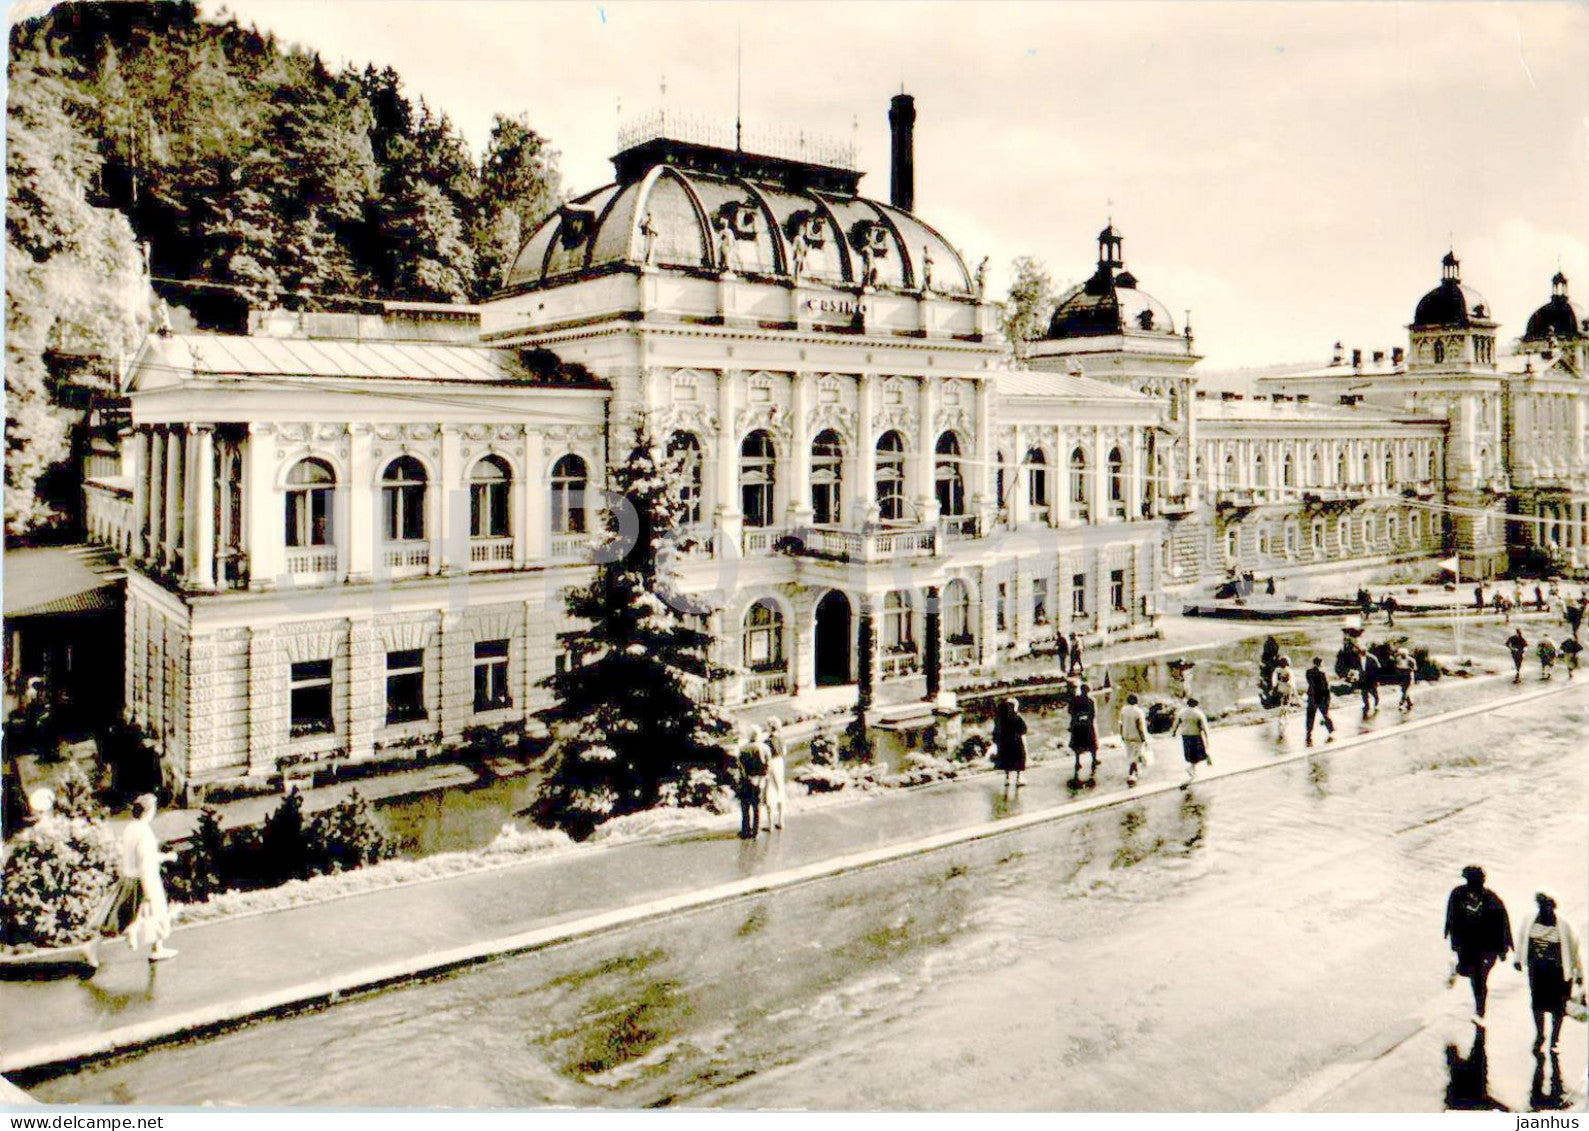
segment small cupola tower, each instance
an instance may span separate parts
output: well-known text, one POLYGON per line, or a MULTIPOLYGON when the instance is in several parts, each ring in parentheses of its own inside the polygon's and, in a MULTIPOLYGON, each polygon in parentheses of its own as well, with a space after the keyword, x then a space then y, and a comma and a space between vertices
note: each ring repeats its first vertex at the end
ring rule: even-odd
POLYGON ((1098 263, 1100 270, 1117 270, 1123 267, 1123 237, 1113 225, 1111 220, 1098 237, 1099 257, 1098 263))
POLYGON ((1452 249, 1441 259, 1441 282, 1419 300, 1409 330, 1409 370, 1454 372, 1494 371, 1497 321, 1486 301, 1473 288, 1462 283, 1459 260, 1452 249))

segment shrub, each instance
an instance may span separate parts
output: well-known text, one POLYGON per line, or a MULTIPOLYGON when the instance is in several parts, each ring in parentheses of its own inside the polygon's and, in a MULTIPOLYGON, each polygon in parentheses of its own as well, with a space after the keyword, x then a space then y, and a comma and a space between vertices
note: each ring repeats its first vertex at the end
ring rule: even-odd
POLYGON ((688 767, 682 773, 664 781, 659 788, 659 806, 666 808, 699 808, 715 813, 728 812, 731 795, 723 786, 717 774, 709 767, 688 767))
POLYGON ((804 786, 809 794, 849 790, 865 790, 881 788, 884 784, 873 767, 865 764, 839 766, 811 764, 803 767, 791 777, 794 782, 804 786))
POLYGON ((0 933, 7 944, 42 946, 62 945, 82 940, 87 922, 115 881, 118 839, 102 821, 78 817, 70 818, 51 814, 10 841, 0 880, 0 933))
POLYGON ((280 805, 267 820, 260 833, 258 843, 256 877, 266 885, 271 886, 293 879, 307 879, 311 873, 312 852, 299 791, 295 787, 283 799, 280 805))
POLYGON ((395 855, 395 846, 379 824, 369 803, 354 790, 348 798, 314 819, 308 833, 308 841, 311 854, 310 867, 317 872, 342 872, 364 867, 395 855))
POLYGON ((840 755, 838 744, 832 735, 824 732, 816 735, 812 738, 809 749, 811 763, 820 766, 831 766, 838 763, 840 755))
POLYGON ((105 810, 97 798, 92 784, 79 763, 73 760, 67 764, 55 780, 53 812, 64 818, 101 819, 106 815, 105 810))
POLYGON ((964 739, 954 753, 954 761, 961 763, 967 763, 979 761, 988 757, 991 749, 991 741, 987 736, 979 734, 972 734, 964 739))

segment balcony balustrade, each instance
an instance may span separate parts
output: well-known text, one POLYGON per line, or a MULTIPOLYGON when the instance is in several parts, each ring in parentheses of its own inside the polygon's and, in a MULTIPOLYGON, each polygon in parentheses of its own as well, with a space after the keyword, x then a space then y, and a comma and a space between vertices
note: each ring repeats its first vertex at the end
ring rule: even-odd
POLYGON ((879 679, 890 679, 905 678, 916 673, 920 667, 920 653, 913 650, 902 652, 885 652, 879 659, 879 679))
POLYGON ((385 543, 382 555, 382 563, 388 569, 394 571, 407 571, 427 569, 430 564, 430 546, 428 542, 408 543, 385 543))
POLYGON ((742 681, 743 696, 746 701, 763 699, 788 694, 789 685, 787 672, 783 670, 775 671, 752 671, 745 674, 742 681))
POLYGON ((793 552, 846 561, 871 563, 933 556, 937 552, 938 532, 937 527, 879 528, 859 531, 828 527, 814 527, 800 533, 801 546, 793 552))
POLYGON ((946 643, 942 650, 942 664, 945 670, 965 669, 974 666, 976 658, 976 649, 974 643, 946 643))
POLYGON ((940 531, 946 541, 955 541, 970 540, 979 537, 978 517, 974 515, 953 515, 940 518, 940 531))
POLYGON ((508 568, 512 566, 514 557, 514 540, 510 537, 476 538, 470 542, 470 564, 472 569, 493 569, 508 568))
POLYGON ((335 547, 318 547, 314 548, 288 548, 286 552, 286 571, 295 576, 313 576, 335 574, 338 568, 338 554, 335 547))
POLYGON ((553 534, 550 539, 549 548, 551 559, 559 561, 577 561, 588 560, 591 555, 591 536, 587 533, 573 533, 553 534))

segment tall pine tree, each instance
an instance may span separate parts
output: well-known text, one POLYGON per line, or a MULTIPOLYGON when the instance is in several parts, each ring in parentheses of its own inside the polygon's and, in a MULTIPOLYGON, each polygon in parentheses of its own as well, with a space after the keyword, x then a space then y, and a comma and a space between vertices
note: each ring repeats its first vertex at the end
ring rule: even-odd
POLYGON ((559 698, 566 730, 535 808, 536 819, 582 838, 607 819, 656 805, 665 782, 682 781, 694 768, 722 775, 726 768, 721 743, 729 728, 725 720, 691 694, 724 674, 708 660, 709 635, 690 625, 668 580, 666 563, 684 528, 685 505, 676 488, 681 479, 670 473, 643 426, 632 454, 614 473, 614 493, 622 502, 604 509, 603 559, 590 586, 570 594, 568 613, 587 626, 562 637, 571 663, 546 681, 559 698))

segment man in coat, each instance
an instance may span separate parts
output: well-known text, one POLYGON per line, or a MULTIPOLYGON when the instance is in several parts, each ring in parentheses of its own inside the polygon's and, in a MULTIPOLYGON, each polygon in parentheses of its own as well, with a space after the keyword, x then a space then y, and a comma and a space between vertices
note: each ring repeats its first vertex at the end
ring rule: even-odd
POLYGON ((1453 889, 1448 899, 1444 934, 1449 940, 1456 959, 1451 978, 1464 977, 1470 981, 1475 1005, 1474 1023, 1483 1027, 1487 996, 1487 983, 1491 968, 1512 949, 1512 933, 1506 908, 1498 896, 1484 886, 1485 874, 1479 866, 1469 866, 1463 869, 1464 884, 1453 889))
POLYGON ((1322 666, 1322 657, 1315 656, 1311 666, 1305 673, 1306 692, 1305 745, 1313 745, 1312 735, 1316 718, 1321 721, 1327 733, 1333 739, 1333 723, 1329 715, 1330 697, 1329 679, 1322 666))

